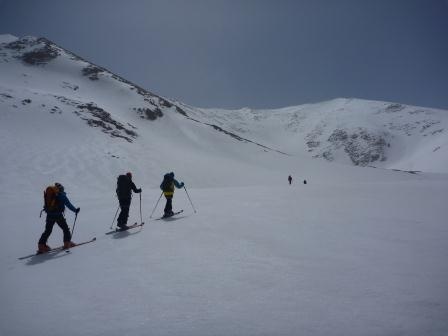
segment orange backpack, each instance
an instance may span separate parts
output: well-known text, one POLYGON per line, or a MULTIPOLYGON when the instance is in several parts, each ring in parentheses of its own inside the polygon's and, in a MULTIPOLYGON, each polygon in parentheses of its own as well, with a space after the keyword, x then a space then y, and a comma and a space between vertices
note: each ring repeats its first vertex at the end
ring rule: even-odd
POLYGON ((45 189, 44 194, 44 206, 43 210, 47 212, 54 212, 58 211, 59 207, 59 202, 57 198, 59 191, 59 189, 55 186, 49 186, 45 189))

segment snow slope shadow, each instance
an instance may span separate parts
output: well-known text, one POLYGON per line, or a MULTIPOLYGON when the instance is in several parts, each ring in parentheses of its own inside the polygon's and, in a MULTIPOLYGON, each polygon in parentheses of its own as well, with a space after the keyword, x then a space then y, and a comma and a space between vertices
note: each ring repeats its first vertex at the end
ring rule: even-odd
POLYGON ((112 234, 111 235, 113 239, 121 239, 140 233, 142 230, 142 228, 138 229, 140 230, 136 230, 132 232, 126 231, 119 231, 112 234))
POLYGON ((64 257, 70 254, 70 251, 62 251, 62 250, 55 253, 49 253, 36 255, 32 257, 27 261, 25 265, 30 266, 41 264, 47 261, 58 259, 62 257, 64 257))
POLYGON ((159 218, 158 220, 164 221, 167 222, 173 222, 184 218, 189 217, 188 215, 184 215, 182 216, 176 216, 165 218, 159 218))

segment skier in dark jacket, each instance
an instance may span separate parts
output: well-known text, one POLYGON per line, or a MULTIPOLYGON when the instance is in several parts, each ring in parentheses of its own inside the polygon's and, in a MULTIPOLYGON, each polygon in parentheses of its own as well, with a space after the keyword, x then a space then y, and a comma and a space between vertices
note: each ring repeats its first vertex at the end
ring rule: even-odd
POLYGON ((288 177, 288 181, 291 186, 292 183, 292 177, 290 174, 288 177))
POLYGON ((174 212, 172 210, 172 199, 174 195, 174 193, 175 187, 179 189, 184 187, 184 183, 183 182, 179 183, 174 177, 174 174, 175 173, 171 172, 164 175, 164 178, 160 186, 166 199, 166 204, 164 210, 164 214, 163 216, 164 218, 173 216, 174 212))
POLYGON ((135 185, 132 180, 132 175, 129 171, 126 175, 120 175, 117 180, 117 187, 116 191, 120 206, 121 211, 117 220, 117 226, 122 229, 127 229, 127 221, 129 216, 129 212, 132 196, 132 191, 136 193, 141 193, 143 189, 137 189, 135 185))
POLYGON ((65 206, 66 206, 72 211, 77 214, 80 210, 80 207, 76 208, 69 200, 66 195, 63 185, 59 183, 55 183, 54 189, 55 193, 55 197, 53 203, 51 207, 45 205, 44 210, 47 213, 45 230, 42 235, 38 243, 38 253, 43 253, 48 252, 51 248, 47 245, 47 241, 52 232, 53 227, 56 222, 63 231, 64 248, 69 248, 77 245, 71 241, 71 234, 68 226, 64 216, 65 206))

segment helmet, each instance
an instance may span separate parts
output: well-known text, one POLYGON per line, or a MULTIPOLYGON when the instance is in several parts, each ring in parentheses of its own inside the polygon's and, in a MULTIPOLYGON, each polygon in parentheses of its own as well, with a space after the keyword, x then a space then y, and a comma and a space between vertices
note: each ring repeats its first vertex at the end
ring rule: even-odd
POLYGON ((55 185, 61 193, 62 192, 64 191, 64 186, 61 184, 56 182, 55 185))
POLYGON ((127 172, 126 175, 130 178, 132 178, 132 173, 131 172, 127 172))

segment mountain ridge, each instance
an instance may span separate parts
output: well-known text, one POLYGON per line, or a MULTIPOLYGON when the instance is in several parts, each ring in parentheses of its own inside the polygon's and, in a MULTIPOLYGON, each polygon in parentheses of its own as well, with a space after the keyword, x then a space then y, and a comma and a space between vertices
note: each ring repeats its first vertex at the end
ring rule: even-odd
POLYGON ((264 141, 269 144, 275 143, 279 149, 292 155, 305 152, 316 158, 322 158, 330 161, 361 166, 374 166, 382 168, 445 172, 448 164, 446 159, 448 140, 448 111, 412 106, 396 103, 348 98, 337 98, 329 101, 267 110, 254 110, 247 108, 236 110, 212 109, 196 109, 183 105, 182 107, 203 120, 212 119, 219 125, 238 133, 255 139, 263 137, 264 141), (418 151, 423 160, 433 160, 431 164, 425 166, 425 162, 419 162, 418 151), (413 159, 406 156, 418 156, 413 159))
MULTIPOLYGON (((208 127, 237 141, 255 145, 264 150, 295 156, 306 156, 351 165, 415 171, 447 172, 448 162, 448 112, 443 110, 409 106, 403 104, 347 98, 340 98, 324 102, 273 109, 255 110, 248 108, 233 110, 199 108, 159 96, 100 66, 94 64, 44 38, 26 37, 20 39, 9 35, 1 35, 0 40, 0 68, 5 75, 0 82, 0 104, 9 109, 29 108, 40 97, 40 105, 33 107, 57 115, 69 111, 89 125, 112 137, 132 143, 139 137, 141 127, 147 127, 136 120, 156 121, 176 113, 190 121, 208 127)), ((180 124, 173 123, 172 127, 179 128, 180 124)))

